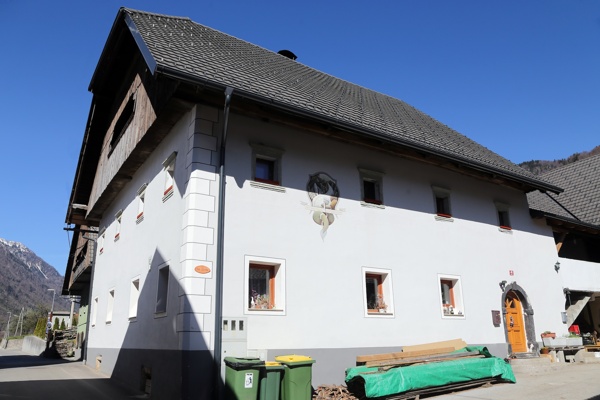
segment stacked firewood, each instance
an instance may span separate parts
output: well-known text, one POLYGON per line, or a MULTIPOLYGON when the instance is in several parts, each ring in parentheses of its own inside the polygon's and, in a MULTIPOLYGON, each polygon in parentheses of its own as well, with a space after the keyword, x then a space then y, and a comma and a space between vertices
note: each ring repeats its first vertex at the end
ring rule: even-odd
POLYGON ((59 355, 63 358, 67 357, 72 356, 76 338, 77 334, 77 329, 75 328, 62 331, 55 331, 54 342, 54 346, 59 355))
POLYGON ((313 396, 313 400, 358 400, 358 398, 352 395, 348 390, 348 388, 342 385, 322 385, 317 387, 313 396))

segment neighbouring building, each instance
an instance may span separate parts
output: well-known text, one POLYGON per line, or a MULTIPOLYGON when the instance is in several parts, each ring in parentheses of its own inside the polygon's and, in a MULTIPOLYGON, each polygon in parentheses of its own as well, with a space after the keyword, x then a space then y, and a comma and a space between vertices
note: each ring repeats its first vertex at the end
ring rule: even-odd
POLYGON ((565 300, 565 325, 577 325, 579 331, 589 333, 600 332, 600 302, 595 299, 600 297, 600 154, 552 170, 543 174, 543 179, 565 189, 560 195, 549 193, 532 192, 528 196, 532 217, 542 219, 552 229, 558 255, 555 265, 555 271, 561 279, 565 300))
POLYGON ((537 354, 541 331, 567 332, 560 315, 566 310, 562 276, 553 269, 558 257, 552 229, 543 218, 531 218, 526 194, 535 190, 558 195, 562 186, 537 177, 401 101, 336 78, 302 64, 290 51, 272 52, 186 19, 121 8, 117 16, 89 86, 93 96, 66 219, 75 231, 64 289, 89 297, 85 342, 88 361, 115 379, 152 392, 153 398, 214 398, 221 381, 225 356, 251 356, 266 359, 293 353, 314 357, 313 385, 343 382, 345 368, 353 366, 357 355, 397 351, 406 345, 460 338, 470 344, 487 346, 495 355, 537 354))

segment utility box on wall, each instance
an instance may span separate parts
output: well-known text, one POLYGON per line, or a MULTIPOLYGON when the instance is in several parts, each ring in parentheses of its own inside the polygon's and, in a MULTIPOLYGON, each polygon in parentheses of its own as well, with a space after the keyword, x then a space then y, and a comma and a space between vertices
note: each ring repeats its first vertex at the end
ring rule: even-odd
MULTIPOLYGON (((223 360, 227 357, 234 357, 243 358, 247 357, 247 319, 244 317, 223 317, 222 328, 222 349, 221 360, 223 360)), ((224 379, 225 376, 225 364, 222 362, 221 369, 221 374, 224 379)))

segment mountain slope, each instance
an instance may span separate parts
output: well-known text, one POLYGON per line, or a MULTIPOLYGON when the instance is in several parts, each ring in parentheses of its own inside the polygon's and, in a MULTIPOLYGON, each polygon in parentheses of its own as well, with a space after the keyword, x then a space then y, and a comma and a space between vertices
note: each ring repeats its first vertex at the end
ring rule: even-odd
POLYGON ((600 153, 600 145, 595 147, 590 151, 584 151, 579 153, 575 153, 572 155, 564 159, 555 160, 551 161, 547 160, 534 160, 523 162, 518 165, 532 173, 538 175, 558 167, 573 163, 580 160, 593 156, 600 153))
POLYGON ((70 310, 70 302, 66 299, 60 297, 64 278, 50 265, 21 243, 10 241, 0 238, 0 312, 10 312, 18 315, 23 307, 27 309, 32 309, 39 305, 45 305, 49 311, 52 303, 53 293, 47 289, 53 289, 57 292, 54 297, 54 310, 70 310))

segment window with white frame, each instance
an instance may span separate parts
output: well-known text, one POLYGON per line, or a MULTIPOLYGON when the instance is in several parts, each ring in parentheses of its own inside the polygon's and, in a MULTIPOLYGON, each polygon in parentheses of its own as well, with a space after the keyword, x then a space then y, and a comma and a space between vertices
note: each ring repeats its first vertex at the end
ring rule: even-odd
POLYGON ((119 210, 115 215, 115 233, 114 240, 116 241, 120 239, 121 226, 122 222, 122 215, 123 211, 121 210, 119 210))
POLYGON ((163 196, 163 202, 167 200, 172 196, 174 192, 174 188, 175 180, 174 181, 175 173, 175 164, 176 160, 177 152, 173 152, 163 163, 165 179, 164 189, 163 196))
POLYGON ((145 183, 138 189, 137 193, 138 207, 136 219, 136 223, 138 223, 138 224, 143 221, 144 217, 145 196, 147 185, 147 183, 145 183))
POLYGON ((129 319, 133 319, 137 317, 138 305, 139 296, 140 292, 140 280, 138 276, 131 281, 130 287, 129 310, 129 319))
POLYGON ((436 216, 439 219, 452 220, 451 204, 450 199, 451 190, 437 186, 432 186, 433 193, 434 199, 434 203, 436 216))
POLYGON ((269 315, 281 315, 285 313, 285 260, 265 257, 245 256, 245 309, 247 314, 263 313, 269 315))
POLYGON ((92 304, 91 315, 91 325, 94 326, 96 325, 97 319, 99 299, 98 297, 95 297, 92 304))
POLYGON ((511 231, 512 229, 509 213, 509 205, 505 203, 499 202, 495 202, 496 209, 499 229, 502 231, 511 231))
POLYGON ((462 288, 460 276, 450 275, 438 275, 438 284, 440 296, 440 301, 442 316, 445 318, 457 318, 464 317, 465 312, 462 293, 462 288))
POLYGON ((252 181, 270 185, 281 186, 281 161, 283 150, 258 144, 252 143, 250 145, 252 149, 252 181))
POLYGON ((382 182, 383 174, 379 172, 367 170, 359 167, 360 182, 361 184, 361 199, 364 204, 378 205, 379 206, 383 205, 383 197, 382 182))
POLYGON ((167 311, 168 289, 169 281, 169 266, 167 265, 159 269, 158 274, 158 281, 156 302, 155 311, 156 314, 165 314, 167 311))
POLYGON ((394 307, 391 270, 378 268, 362 267, 363 297, 365 316, 389 316, 394 314, 394 307))
POLYGON ((112 322, 113 316, 114 305, 115 291, 114 289, 110 289, 109 292, 108 300, 107 304, 106 323, 109 324, 112 322))

